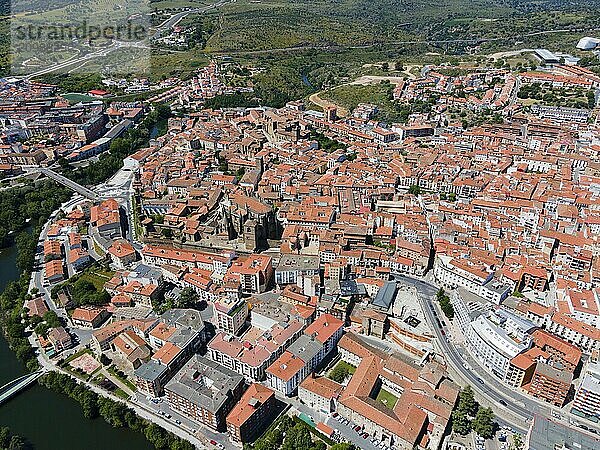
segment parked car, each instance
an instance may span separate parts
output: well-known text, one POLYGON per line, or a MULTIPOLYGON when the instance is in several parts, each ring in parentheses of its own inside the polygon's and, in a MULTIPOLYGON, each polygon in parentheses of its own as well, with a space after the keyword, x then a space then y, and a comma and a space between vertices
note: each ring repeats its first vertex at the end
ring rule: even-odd
POLYGON ((357 425, 353 428, 356 432, 360 431, 361 427, 358 425, 357 425))

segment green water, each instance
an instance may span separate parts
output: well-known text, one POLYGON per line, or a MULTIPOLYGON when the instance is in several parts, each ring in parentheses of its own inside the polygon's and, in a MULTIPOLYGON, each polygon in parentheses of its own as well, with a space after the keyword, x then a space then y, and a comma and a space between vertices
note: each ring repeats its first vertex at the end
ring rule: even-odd
MULTIPOLYGON (((12 432, 25 437, 36 450, 69 450, 73 449, 92 450, 133 450, 153 448, 140 433, 136 433, 126 430, 113 428, 101 419, 89 420, 83 416, 79 404, 65 396, 46 389, 36 384, 11 399, 0 406, 0 426, 8 426, 12 432)), ((0 386, 25 373, 25 369, 10 350, 4 338, 0 335, 0 386)), ((13 247, 0 251, 0 291, 12 280, 18 278, 18 272, 15 266, 16 251, 13 247)))

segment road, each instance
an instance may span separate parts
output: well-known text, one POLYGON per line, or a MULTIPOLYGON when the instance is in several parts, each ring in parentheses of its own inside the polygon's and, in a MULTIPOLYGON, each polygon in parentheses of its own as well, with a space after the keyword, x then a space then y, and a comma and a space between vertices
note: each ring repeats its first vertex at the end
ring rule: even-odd
MULTIPOLYGON (((212 447, 206 445, 203 441, 199 439, 190 431, 182 427, 143 405, 133 401, 126 401, 106 391, 93 383, 83 381, 75 377, 71 374, 55 365, 52 361, 49 360, 43 351, 39 351, 38 360, 43 369, 54 371, 69 375, 99 395, 127 405, 133 409, 137 415, 143 418, 159 425, 168 431, 183 439, 187 440, 200 450, 207 450, 212 447)), ((35 348, 36 345, 35 340, 32 334, 30 341, 35 348)))
POLYGON ((346 45, 337 44, 333 45, 319 45, 315 44, 301 45, 290 47, 284 47, 260 50, 244 50, 224 49, 211 52, 212 54, 225 55, 263 55, 311 50, 332 51, 339 51, 347 49, 367 49, 375 47, 388 46, 413 45, 437 45, 454 44, 477 45, 488 42, 518 41, 528 37, 550 34, 565 33, 592 33, 600 31, 600 28, 592 29, 558 29, 533 32, 508 37, 488 38, 446 39, 423 39, 382 41, 378 41, 366 44, 346 45))
POLYGON ((71 67, 77 64, 81 65, 89 61, 97 58, 106 56, 110 53, 118 49, 135 47, 136 48, 146 48, 143 44, 134 42, 113 41, 110 45, 99 50, 79 57, 71 58, 61 62, 29 74, 24 77, 26 79, 30 79, 71 67))
POLYGON ((471 366, 474 370, 468 370, 464 365, 465 361, 457 349, 448 339, 448 333, 440 328, 437 324, 439 315, 431 301, 439 288, 427 282, 404 276, 397 276, 402 282, 414 286, 417 290, 420 303, 430 327, 437 337, 436 342, 440 349, 440 354, 444 355, 449 365, 464 381, 472 386, 475 392, 487 399, 494 406, 494 410, 497 416, 509 423, 511 427, 526 434, 527 428, 527 422, 533 418, 533 412, 545 414, 544 408, 532 400, 504 387, 497 379, 493 379, 484 369, 476 370, 475 361, 471 366), (479 380, 484 380, 483 385, 479 380), (505 402, 505 406, 500 402, 505 402))
POLYGON ((163 32, 168 30, 176 25, 188 15, 191 14, 196 14, 206 12, 212 9, 218 8, 230 2, 230 0, 221 0, 214 4, 205 7, 193 9, 181 12, 174 15, 164 21, 159 25, 154 33, 151 38, 153 40, 157 39, 161 37, 163 32))
POLYGON ((240 450, 229 439, 227 433, 218 433, 210 429, 202 424, 198 423, 170 408, 166 401, 162 399, 156 403, 139 392, 134 395, 132 400, 137 406, 168 422, 172 425, 184 430, 205 446, 209 448, 215 448, 215 446, 210 444, 211 439, 219 443, 227 450, 240 450))
MULTIPOLYGON (((143 42, 130 42, 113 40, 110 45, 96 51, 80 56, 75 55, 63 61, 36 71, 25 76, 22 78, 29 79, 35 78, 50 73, 69 68, 76 65, 82 65, 92 60, 100 57, 104 57, 117 50, 125 48, 141 48, 150 50, 152 48, 143 42)), ((182 12, 176 14, 159 25, 152 37, 154 39, 160 37, 161 33, 175 25, 185 17, 190 14, 195 13, 202 13, 222 6, 230 2, 227 0, 220 0, 219 2, 205 7, 182 12)))
POLYGON ((450 333, 437 327, 437 320, 444 321, 443 316, 436 303, 430 301, 435 297, 438 287, 426 281, 397 274, 396 278, 416 288, 419 294, 419 301, 431 328, 437 336, 436 344, 452 370, 459 378, 473 387, 474 391, 482 397, 492 406, 500 424, 505 424, 523 433, 527 432, 529 421, 537 414, 571 423, 582 423, 593 429, 598 429, 598 425, 583 419, 570 413, 568 405, 562 409, 528 396, 506 385, 480 365, 476 359, 471 357, 468 352, 449 340, 450 333))

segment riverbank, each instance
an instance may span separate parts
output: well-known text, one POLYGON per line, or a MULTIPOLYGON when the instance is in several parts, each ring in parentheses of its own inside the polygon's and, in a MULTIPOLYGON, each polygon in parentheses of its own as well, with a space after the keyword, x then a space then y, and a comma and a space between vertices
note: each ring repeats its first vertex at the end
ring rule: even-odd
MULTIPOLYGON (((179 450, 189 450, 195 448, 189 442, 172 434, 147 418, 143 418, 130 407, 99 388, 76 381, 66 374, 54 372, 45 376, 41 382, 53 390, 37 385, 21 393, 0 407, 0 426, 8 426, 13 434, 23 435, 35 449, 54 450, 58 448, 96 450, 132 450, 152 448, 179 450), (82 407, 71 401, 68 396, 78 401, 82 407)), ((0 339, 0 381, 2 385, 38 367, 38 356, 30 344, 30 333, 27 328, 28 319, 23 307, 25 301, 31 297, 28 293, 41 226, 71 196, 70 192, 52 182, 46 182, 55 188, 49 192, 13 191, 2 192, 10 199, 10 205, 18 205, 20 199, 19 219, 29 211, 34 219, 26 222, 32 225, 32 235, 18 240, 18 247, 11 238, 12 245, 0 252, 0 319, 3 335, 0 339)), ((151 132, 156 128, 155 134, 160 134, 171 112, 162 110, 152 115, 150 121, 145 120, 141 130, 135 129, 119 142, 122 148, 115 148, 112 157, 92 168, 102 180, 115 174, 111 169, 117 166, 114 158, 121 158, 117 167, 122 167, 122 158, 148 143, 151 132)), ((14 207, 9 215, 0 213, 1 224, 16 223, 9 218, 16 215, 14 207)), ((56 370, 43 356, 39 354, 40 362, 50 368, 56 370)), ((77 173, 85 179, 87 173, 77 173)))
MULTIPOLYGON (((125 429, 115 429, 101 419, 89 420, 84 417, 81 408, 67 397, 36 384, 0 406, 0 426, 8 427, 12 434, 22 435, 30 445, 37 450, 75 449, 84 448, 88 450, 141 450, 150 448, 150 445, 142 434, 125 429)), ((27 372, 26 367, 17 358, 14 352, 10 350, 4 337, 0 332, 0 386, 5 384, 27 372)), ((18 279, 19 273, 16 267, 17 250, 15 245, 0 250, 0 291, 4 291, 7 286, 18 279)))

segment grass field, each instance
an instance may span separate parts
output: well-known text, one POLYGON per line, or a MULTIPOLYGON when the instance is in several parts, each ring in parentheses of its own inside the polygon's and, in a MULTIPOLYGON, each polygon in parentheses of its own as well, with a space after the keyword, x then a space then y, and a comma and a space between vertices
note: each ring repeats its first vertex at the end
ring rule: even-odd
POLYGON ((137 388, 130 380, 119 375, 113 366, 112 366, 107 369, 109 373, 120 381, 128 387, 131 391, 136 392, 137 388))
POLYGON ((377 401, 379 401, 387 407, 391 409, 393 409, 396 404, 398 400, 398 398, 389 392, 382 388, 381 388, 376 398, 377 401))
POLYGON ((95 286, 98 291, 102 290, 105 283, 113 277, 114 272, 110 271, 106 271, 97 266, 93 266, 83 271, 79 277, 80 278, 90 282, 95 286))
POLYGON ((337 363, 336 366, 345 367, 348 371, 349 374, 352 375, 355 373, 356 369, 357 368, 352 365, 351 365, 344 361, 341 361, 337 363))
POLYGON ((396 106, 390 96, 390 86, 387 82, 382 84, 364 85, 345 85, 322 93, 320 97, 341 106, 351 112, 359 103, 369 103, 377 105, 379 109, 377 118, 386 122, 400 122, 404 121, 400 111, 396 106))

